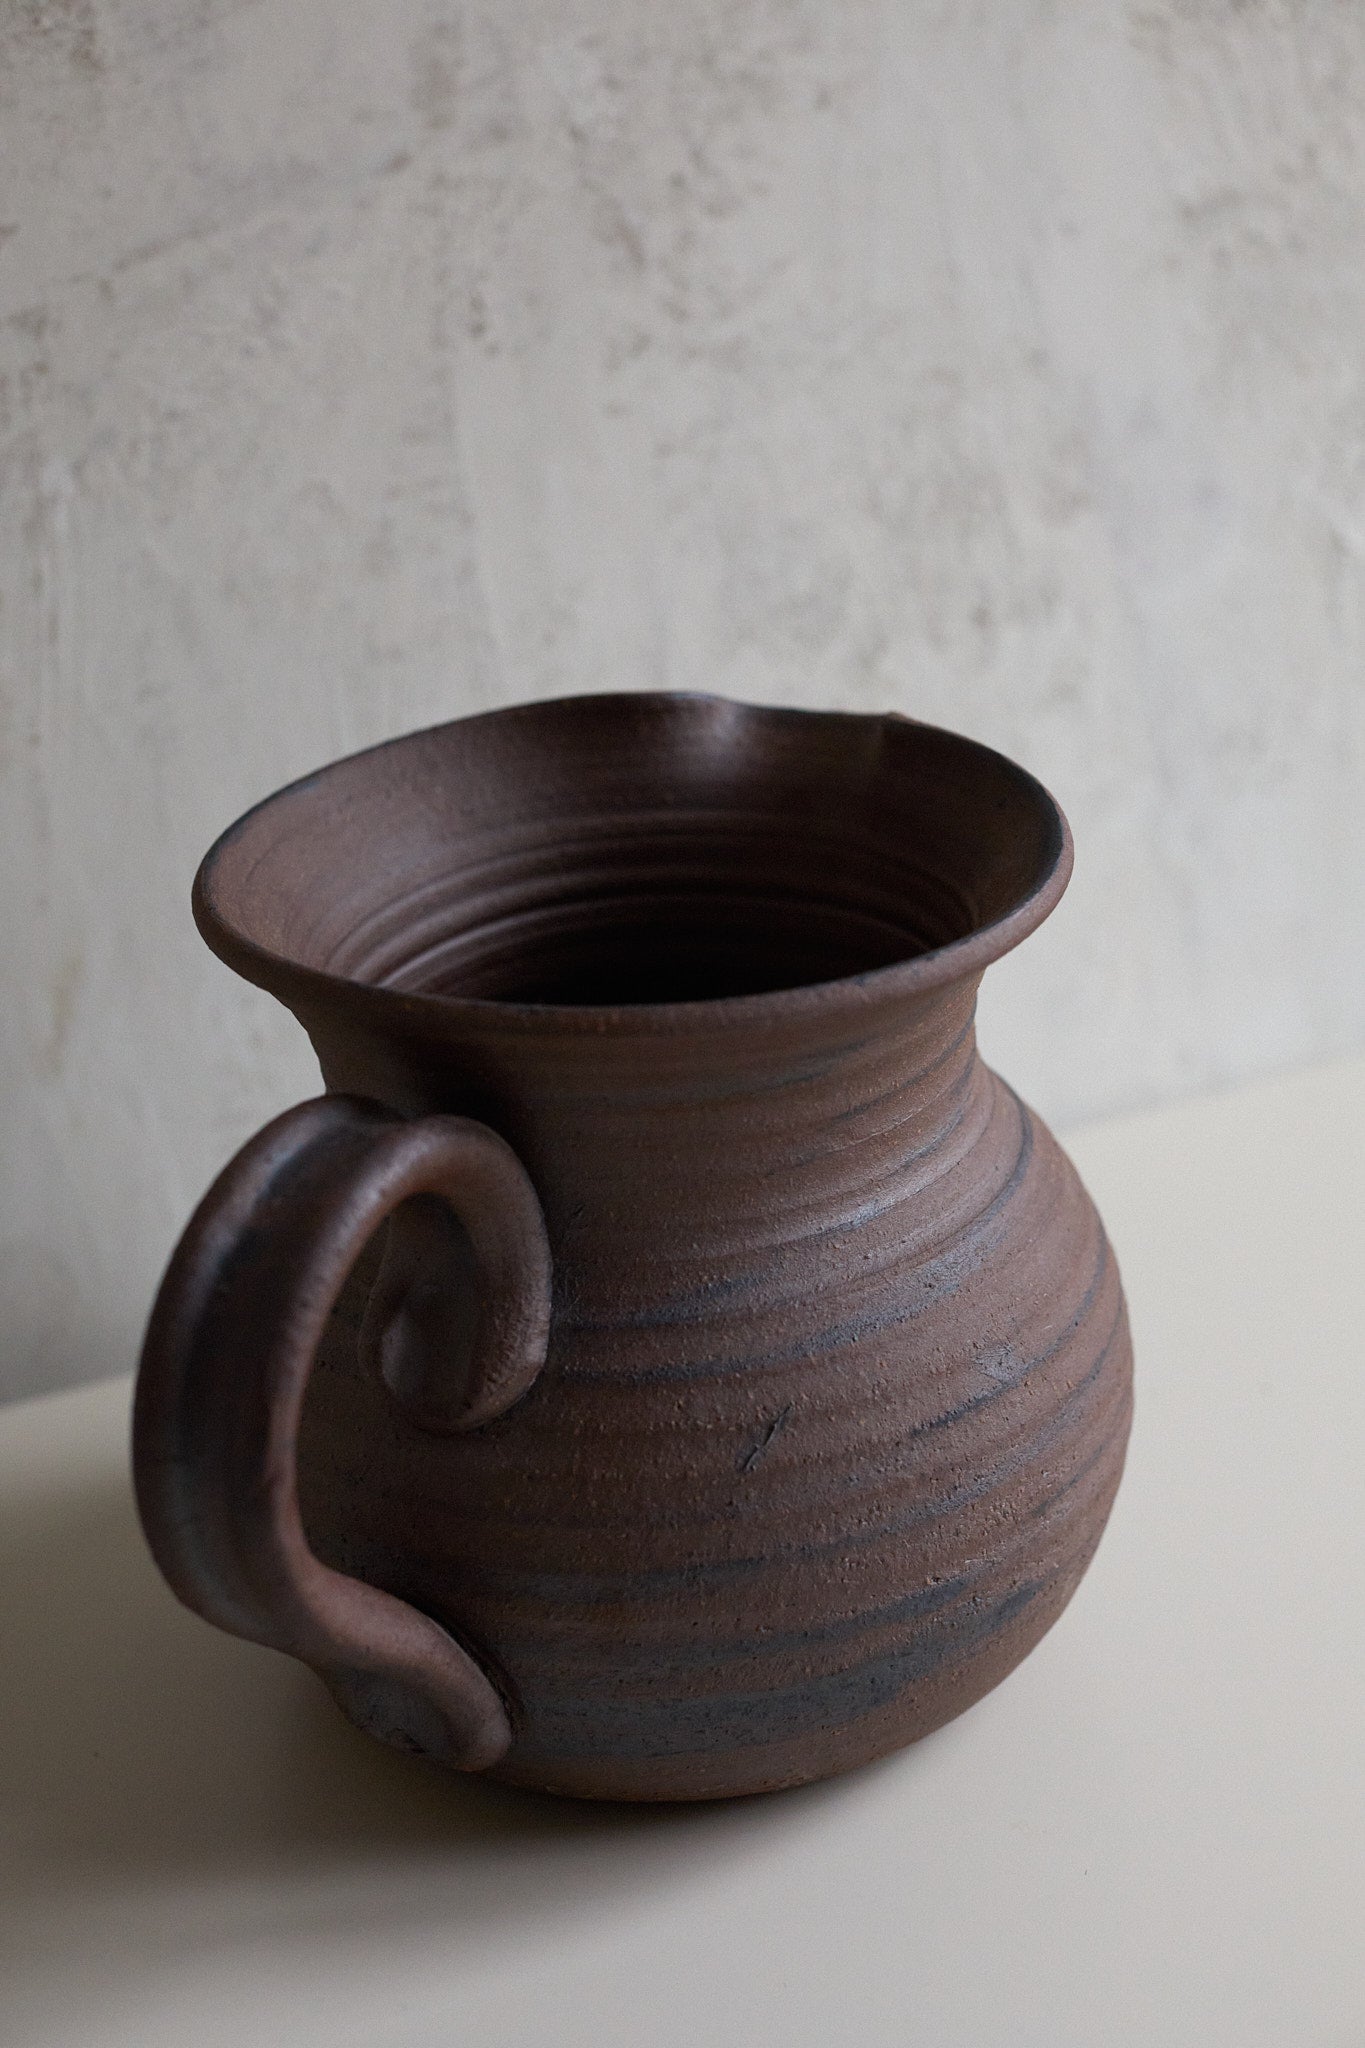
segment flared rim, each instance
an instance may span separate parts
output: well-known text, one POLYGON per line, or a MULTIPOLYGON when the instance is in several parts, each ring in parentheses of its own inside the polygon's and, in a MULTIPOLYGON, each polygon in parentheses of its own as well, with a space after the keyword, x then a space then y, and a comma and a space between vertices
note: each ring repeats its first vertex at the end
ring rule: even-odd
POLYGON ((192 890, 193 917, 207 945, 233 970, 292 1006, 306 999, 381 1006, 387 1015, 447 1024, 460 1018, 487 1027, 586 1034, 660 1032, 786 1021, 921 995, 979 973, 1022 941, 1046 919, 1065 891, 1073 866, 1072 836, 1061 806, 1040 781, 1010 758, 972 738, 895 712, 871 713, 757 705, 711 693, 620 691, 535 700, 420 728, 353 752, 284 785, 248 809, 219 835, 201 861, 192 890), (266 945, 225 910, 218 885, 222 864, 268 813, 366 761, 493 721, 526 720, 575 706, 589 716, 624 702, 637 707, 687 707, 766 723, 794 721, 918 731, 1010 782, 1043 824, 1043 851, 1030 885, 1003 913, 955 939, 898 960, 849 975, 756 992, 636 1003, 563 1003, 405 990, 308 964, 266 945))

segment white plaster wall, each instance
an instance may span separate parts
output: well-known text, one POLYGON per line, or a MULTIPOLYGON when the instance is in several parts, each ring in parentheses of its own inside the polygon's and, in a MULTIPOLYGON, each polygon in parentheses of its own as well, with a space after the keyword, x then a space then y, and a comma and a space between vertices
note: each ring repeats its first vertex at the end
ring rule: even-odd
POLYGON ((1073 892, 1049 928, 987 982, 982 1038, 999 1065, 1059 1121, 1350 1048, 1365 1040, 1362 627, 1365 601, 1365 7, 1312 0, 326 0, 11 0, 0 28, 0 947, 0 1387, 15 1391, 125 1368, 171 1237, 211 1172, 263 1117, 316 1085, 297 1027, 205 954, 188 920, 187 887, 202 847, 246 803, 337 752, 455 712, 585 687, 706 687, 767 700, 906 709, 987 737, 1041 772, 1072 814, 1080 856, 1073 892))

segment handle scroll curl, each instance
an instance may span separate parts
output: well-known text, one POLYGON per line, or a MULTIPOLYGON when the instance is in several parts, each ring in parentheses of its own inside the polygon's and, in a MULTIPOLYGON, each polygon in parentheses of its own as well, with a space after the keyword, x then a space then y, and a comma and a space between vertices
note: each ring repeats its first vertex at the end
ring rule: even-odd
POLYGON ((544 1362, 550 1322, 550 1254, 538 1198, 515 1152, 486 1125, 451 1115, 407 1120, 360 1098, 329 1094, 284 1113, 247 1144, 215 1182, 186 1228, 163 1281, 145 1339, 134 1409, 134 1473, 140 1516, 157 1564, 182 1602, 228 1631, 294 1655, 316 1668, 353 1718, 386 1740, 465 1770, 487 1769, 505 1753, 513 1736, 506 1705, 475 1659, 436 1621, 395 1596, 331 1569, 310 1550, 299 1511, 295 1451, 307 1380, 328 1317, 364 1244, 388 1217, 395 1221, 361 1338, 412 1422, 441 1432, 475 1428, 509 1408, 531 1385, 544 1362), (419 1269, 435 1206, 452 1211, 479 1285, 478 1316, 465 1315, 464 1370, 445 1374, 432 1366, 432 1342, 452 1308, 422 1297, 419 1269))

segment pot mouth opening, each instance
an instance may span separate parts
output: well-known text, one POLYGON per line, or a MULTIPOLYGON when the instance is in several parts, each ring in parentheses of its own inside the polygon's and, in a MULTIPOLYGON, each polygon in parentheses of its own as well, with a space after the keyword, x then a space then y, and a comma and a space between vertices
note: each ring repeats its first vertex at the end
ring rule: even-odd
POLYGON ((1057 804, 1026 772, 978 743, 894 716, 773 710, 719 698, 624 693, 515 707, 416 733, 339 762, 265 800, 217 841, 196 880, 196 913, 208 942, 240 972, 272 989, 299 976, 423 1003, 592 1018, 694 1015, 701 1009, 813 1001, 821 992, 893 980, 928 986, 977 970, 1020 939, 1053 907, 1069 873, 1070 839, 1057 804))
POLYGON ((618 825, 609 837, 584 827, 478 871, 456 870, 415 904, 410 898, 381 909, 321 964, 344 978, 404 994, 552 1007, 630 1007, 703 1002, 781 992, 867 974, 968 936, 974 928, 971 905, 939 877, 897 869, 850 834, 829 845, 816 832, 794 847, 783 819, 758 817, 727 829, 714 819, 675 815, 618 825))

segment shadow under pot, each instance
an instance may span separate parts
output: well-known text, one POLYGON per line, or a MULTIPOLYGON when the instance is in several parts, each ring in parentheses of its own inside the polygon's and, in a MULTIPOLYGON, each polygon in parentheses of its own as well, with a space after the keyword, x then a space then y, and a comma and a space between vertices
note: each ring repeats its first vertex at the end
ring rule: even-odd
POLYGON ((135 1403, 135 1467, 143 1527, 174 1591, 219 1626, 303 1658, 358 1723, 398 1746, 521 1784, 603 1799, 688 1799, 756 1792, 843 1771, 920 1737, 982 1697, 1030 1650, 1062 1610, 1096 1548, 1120 1477, 1130 1417, 1130 1351, 1120 1280, 1097 1213, 1056 1141, 977 1054, 972 1018, 982 970, 1041 923, 1066 886, 1072 852, 1059 807, 1032 777, 980 744, 897 717, 759 709, 712 697, 620 694, 517 707, 419 733, 340 762, 266 800, 216 843, 196 880, 195 916, 214 951, 293 1010, 316 1047, 327 1092, 272 1122, 224 1171, 185 1230, 151 1317, 135 1403))

